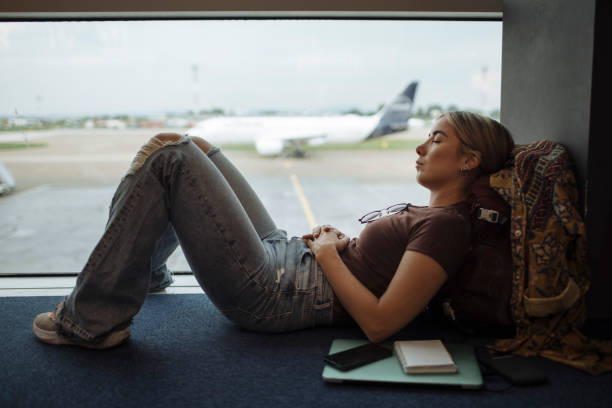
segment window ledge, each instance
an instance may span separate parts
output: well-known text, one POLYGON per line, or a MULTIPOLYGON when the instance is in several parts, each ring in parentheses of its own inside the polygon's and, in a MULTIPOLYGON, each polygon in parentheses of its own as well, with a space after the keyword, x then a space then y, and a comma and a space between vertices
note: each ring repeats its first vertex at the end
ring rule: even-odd
MULTIPOLYGON (((48 296, 64 296, 70 293, 76 282, 77 277, 56 277, 50 276, 48 277, 0 277, 0 297, 48 296)), ((175 282, 163 291, 154 294, 179 294, 204 293, 193 275, 174 275, 175 282)))

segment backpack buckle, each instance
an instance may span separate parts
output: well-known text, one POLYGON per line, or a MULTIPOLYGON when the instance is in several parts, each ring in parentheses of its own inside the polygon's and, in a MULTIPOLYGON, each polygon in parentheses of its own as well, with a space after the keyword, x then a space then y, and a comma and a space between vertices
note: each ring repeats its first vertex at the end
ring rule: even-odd
POLYGON ((451 301, 447 300, 442 303, 442 310, 447 319, 452 321, 456 321, 456 316, 454 310, 451 305, 451 301))
POLYGON ((498 211, 487 209, 482 208, 478 208, 477 213, 477 218, 491 223, 501 223, 503 222, 498 211))

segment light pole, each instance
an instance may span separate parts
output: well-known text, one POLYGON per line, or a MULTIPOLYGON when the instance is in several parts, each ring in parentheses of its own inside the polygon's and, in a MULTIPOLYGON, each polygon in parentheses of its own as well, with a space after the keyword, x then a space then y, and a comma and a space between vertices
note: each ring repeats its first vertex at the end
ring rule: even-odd
POLYGON ((193 116, 197 116, 199 108, 198 82, 199 71, 199 67, 197 64, 193 64, 191 68, 192 70, 192 76, 194 85, 193 96, 193 116))

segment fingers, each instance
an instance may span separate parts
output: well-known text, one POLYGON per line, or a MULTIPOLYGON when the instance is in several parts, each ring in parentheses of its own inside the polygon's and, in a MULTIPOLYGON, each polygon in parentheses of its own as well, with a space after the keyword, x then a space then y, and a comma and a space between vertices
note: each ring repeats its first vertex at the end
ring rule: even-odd
POLYGON ((329 230, 334 229, 331 225, 325 224, 326 225, 318 226, 314 227, 312 231, 314 233, 319 233, 322 231, 331 231, 329 230))
POLYGON ((321 232, 322 226, 317 226, 313 228, 311 233, 302 235, 302 238, 305 239, 313 239, 318 238, 321 232))
POLYGON ((312 250, 313 248, 313 244, 314 242, 312 240, 308 239, 305 241, 308 247, 312 250))
POLYGON ((314 227, 311 234, 314 239, 318 238, 322 232, 328 232, 333 228, 329 225, 325 225, 321 226, 318 226, 314 227))
POLYGON ((191 136, 192 141, 205 153, 207 153, 211 151, 211 150, 215 147, 207 141, 199 137, 195 136, 191 136))
POLYGON ((321 226, 317 226, 313 228, 312 233, 302 235, 302 238, 306 240, 311 239, 309 240, 317 239, 323 234, 330 233, 334 233, 339 240, 348 240, 349 238, 343 233, 334 227, 330 225, 323 225, 321 226))
POLYGON ((348 245, 350 241, 351 240, 347 237, 343 237, 345 238, 339 239, 339 240, 336 247, 338 251, 338 252, 342 252, 348 245))
POLYGON ((334 230, 339 232, 340 231, 336 228, 328 224, 324 224, 326 225, 317 226, 313 228, 312 233, 318 233, 323 232, 321 231, 328 232, 334 230))

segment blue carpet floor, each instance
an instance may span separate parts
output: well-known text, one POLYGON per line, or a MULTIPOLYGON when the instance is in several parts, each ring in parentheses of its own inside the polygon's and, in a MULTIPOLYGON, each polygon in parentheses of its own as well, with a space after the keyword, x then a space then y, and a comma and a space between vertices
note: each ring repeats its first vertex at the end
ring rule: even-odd
MULTIPOLYGON (((2 351, 0 355, 0 407, 214 407, 429 407, 608 407, 612 407, 612 375, 593 376, 544 359, 535 359, 537 366, 549 376, 549 384, 530 387, 513 387, 503 393, 430 387, 324 383, 321 376, 324 365, 322 358, 335 338, 364 338, 357 328, 321 328, 282 334, 261 334, 241 330, 224 318, 203 295, 168 295, 150 296, 134 320, 131 339, 123 345, 108 351, 94 351, 71 347, 58 347, 41 344, 34 337, 31 330, 32 320, 37 313, 51 310, 62 298, 54 297, 0 298, 2 314, 2 351)), ((421 325, 408 328, 397 338, 416 338, 439 337, 451 341, 449 330, 421 325)), ((504 384, 493 377, 486 381, 493 387, 504 384)))

